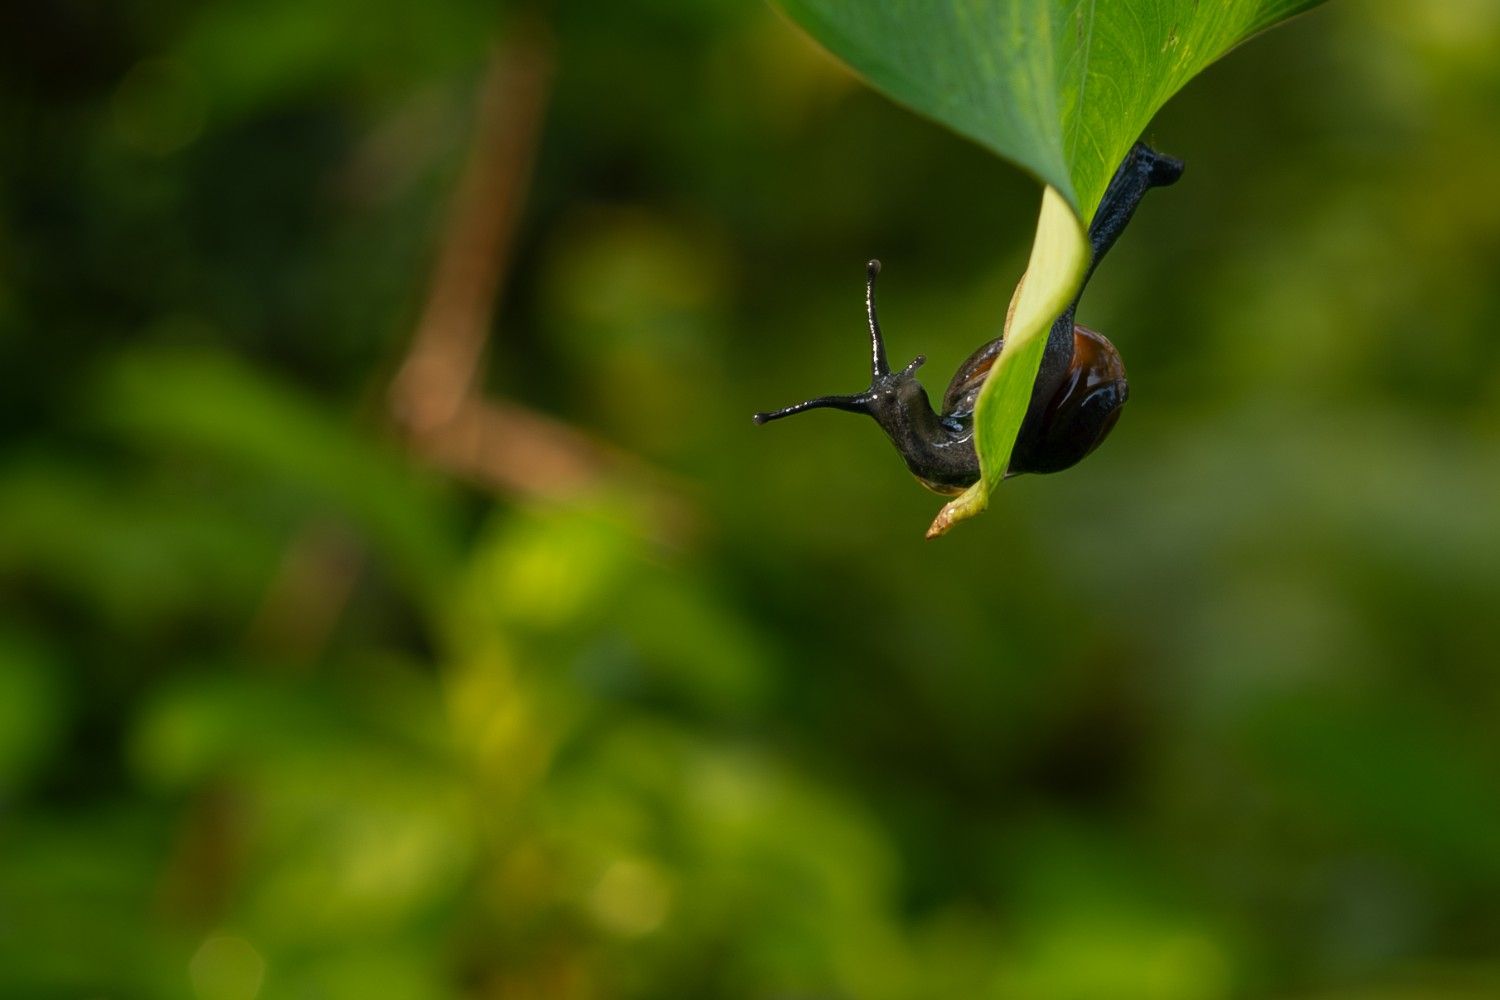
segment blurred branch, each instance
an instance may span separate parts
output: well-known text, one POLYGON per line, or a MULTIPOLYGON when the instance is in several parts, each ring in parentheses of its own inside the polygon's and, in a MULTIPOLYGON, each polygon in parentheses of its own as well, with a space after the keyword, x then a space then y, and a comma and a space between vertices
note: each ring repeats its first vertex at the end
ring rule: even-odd
POLYGON ((253 648, 277 652, 277 663, 295 662, 298 658, 314 656, 324 648, 356 586, 363 558, 358 542, 336 523, 315 521, 302 527, 289 545, 250 628, 248 641, 253 648))
POLYGON ((516 226, 529 183, 540 129, 549 95, 553 64, 551 43, 536 24, 519 26, 492 54, 481 86, 474 143, 456 191, 425 305, 408 352, 391 388, 396 421, 419 440, 438 432, 455 417, 472 390, 502 279, 509 265, 516 226))
MULTIPOLYGON (((610 447, 567 424, 508 401, 484 399, 477 381, 500 291, 511 262, 516 231, 531 176, 554 69, 553 45, 539 20, 517 24, 492 51, 480 88, 473 144, 454 194, 423 310, 389 390, 389 403, 397 425, 423 460, 486 489, 557 504, 613 490, 658 538, 677 542, 692 533, 693 511, 665 476, 634 456, 610 447)), ((311 524, 293 542, 250 629, 252 643, 288 655, 314 656, 326 644, 354 588, 360 554, 326 524, 311 524)))
POLYGON ((389 395, 394 417, 419 454, 441 468, 492 490, 552 502, 572 500, 610 488, 623 489, 645 516, 653 532, 674 540, 691 531, 692 512, 676 486, 647 464, 567 424, 511 402, 482 398, 476 380, 498 299, 511 260, 517 224, 529 183, 554 68, 552 42, 537 22, 519 26, 493 54, 481 88, 474 143, 456 191, 424 307, 407 354, 394 379, 389 395))
POLYGON ((188 928, 201 931, 221 921, 230 904, 234 884, 242 872, 245 850, 244 836, 246 823, 241 803, 228 782, 211 782, 193 797, 158 881, 156 905, 166 915, 188 928))

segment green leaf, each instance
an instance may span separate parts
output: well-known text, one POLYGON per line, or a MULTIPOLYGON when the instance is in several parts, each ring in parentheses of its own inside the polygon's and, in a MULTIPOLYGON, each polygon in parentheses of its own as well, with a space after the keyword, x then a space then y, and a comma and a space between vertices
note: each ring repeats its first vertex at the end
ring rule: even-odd
POLYGON ((984 510, 989 494, 1003 477, 1013 445, 1030 402, 1031 392, 1046 344, 1046 331, 1064 310, 1082 282, 1090 258, 1085 229, 1056 188, 1046 187, 1028 268, 1018 285, 1006 318, 1006 340, 1002 353, 986 380, 976 408, 976 445, 981 459, 982 479, 942 508, 926 534, 929 539, 943 534, 956 523, 984 510))
POLYGON ((980 397, 976 419, 976 439, 983 471, 982 481, 943 510, 929 535, 942 533, 954 522, 978 512, 1005 472, 1041 357, 1045 331, 1077 291, 1087 266, 1086 229, 1115 169, 1159 108, 1196 74, 1246 38, 1321 2, 1317 0, 774 0, 811 35, 892 98, 948 126, 1034 174, 1059 197, 1045 199, 1030 265, 1008 316, 1005 348, 980 397), (1064 218, 1063 204, 1072 208, 1073 221, 1064 218))

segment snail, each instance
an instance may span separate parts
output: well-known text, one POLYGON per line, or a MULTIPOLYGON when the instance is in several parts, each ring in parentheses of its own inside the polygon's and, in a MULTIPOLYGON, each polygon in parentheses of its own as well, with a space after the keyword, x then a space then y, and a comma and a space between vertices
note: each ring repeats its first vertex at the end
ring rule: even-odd
MULTIPOLYGON (((755 413, 753 422, 761 424, 813 409, 828 408, 869 415, 881 426, 919 482, 936 493, 958 494, 980 479, 980 465, 974 442, 974 414, 979 392, 1004 343, 1001 337, 982 345, 960 366, 944 394, 941 412, 935 412, 915 374, 926 359, 920 355, 899 371, 891 372, 877 316, 874 289, 881 262, 873 260, 867 264, 866 307, 871 346, 871 385, 860 394, 820 396, 776 411, 755 413)), ((1007 475, 1056 472, 1069 468, 1093 451, 1112 430, 1130 393, 1124 367, 1116 348, 1101 334, 1073 322, 1080 293, 1051 327, 1029 405, 1010 458, 1007 475)), ((1184 165, 1137 142, 1112 178, 1089 230, 1092 257, 1083 286, 1126 227, 1147 190, 1176 183, 1184 165)))

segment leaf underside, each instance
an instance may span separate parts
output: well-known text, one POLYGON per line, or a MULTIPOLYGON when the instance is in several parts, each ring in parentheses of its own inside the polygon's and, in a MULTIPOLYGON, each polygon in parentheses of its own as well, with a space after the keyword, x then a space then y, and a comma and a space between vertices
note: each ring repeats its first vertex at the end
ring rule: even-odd
POLYGON ((1013 304, 1004 349, 981 394, 976 415, 976 440, 983 472, 981 482, 943 510, 929 535, 979 511, 1004 473, 1029 400, 1047 330, 1078 289, 1087 266, 1086 229, 1116 167, 1160 107, 1191 78, 1243 40, 1321 2, 1317 0, 774 0, 794 21, 888 96, 946 125, 1036 175, 1057 197, 1045 197, 1030 264, 1013 304))

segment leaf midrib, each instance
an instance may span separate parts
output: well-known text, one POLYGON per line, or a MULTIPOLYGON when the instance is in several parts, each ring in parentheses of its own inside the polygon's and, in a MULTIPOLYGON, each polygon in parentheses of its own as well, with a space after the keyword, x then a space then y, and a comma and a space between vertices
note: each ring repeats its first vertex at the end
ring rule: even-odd
MULTIPOLYGON (((1084 119, 1082 109, 1086 106, 1088 78, 1088 73, 1092 55, 1093 37, 1093 29, 1097 13, 1097 0, 1088 0, 1088 11, 1085 28, 1086 34, 1081 47, 1082 54, 1076 105, 1079 112, 1074 115, 1064 153, 1067 162, 1072 163, 1076 158, 1079 135, 1084 119)), ((1075 206, 1085 218, 1091 214, 1089 206, 1075 206)))

